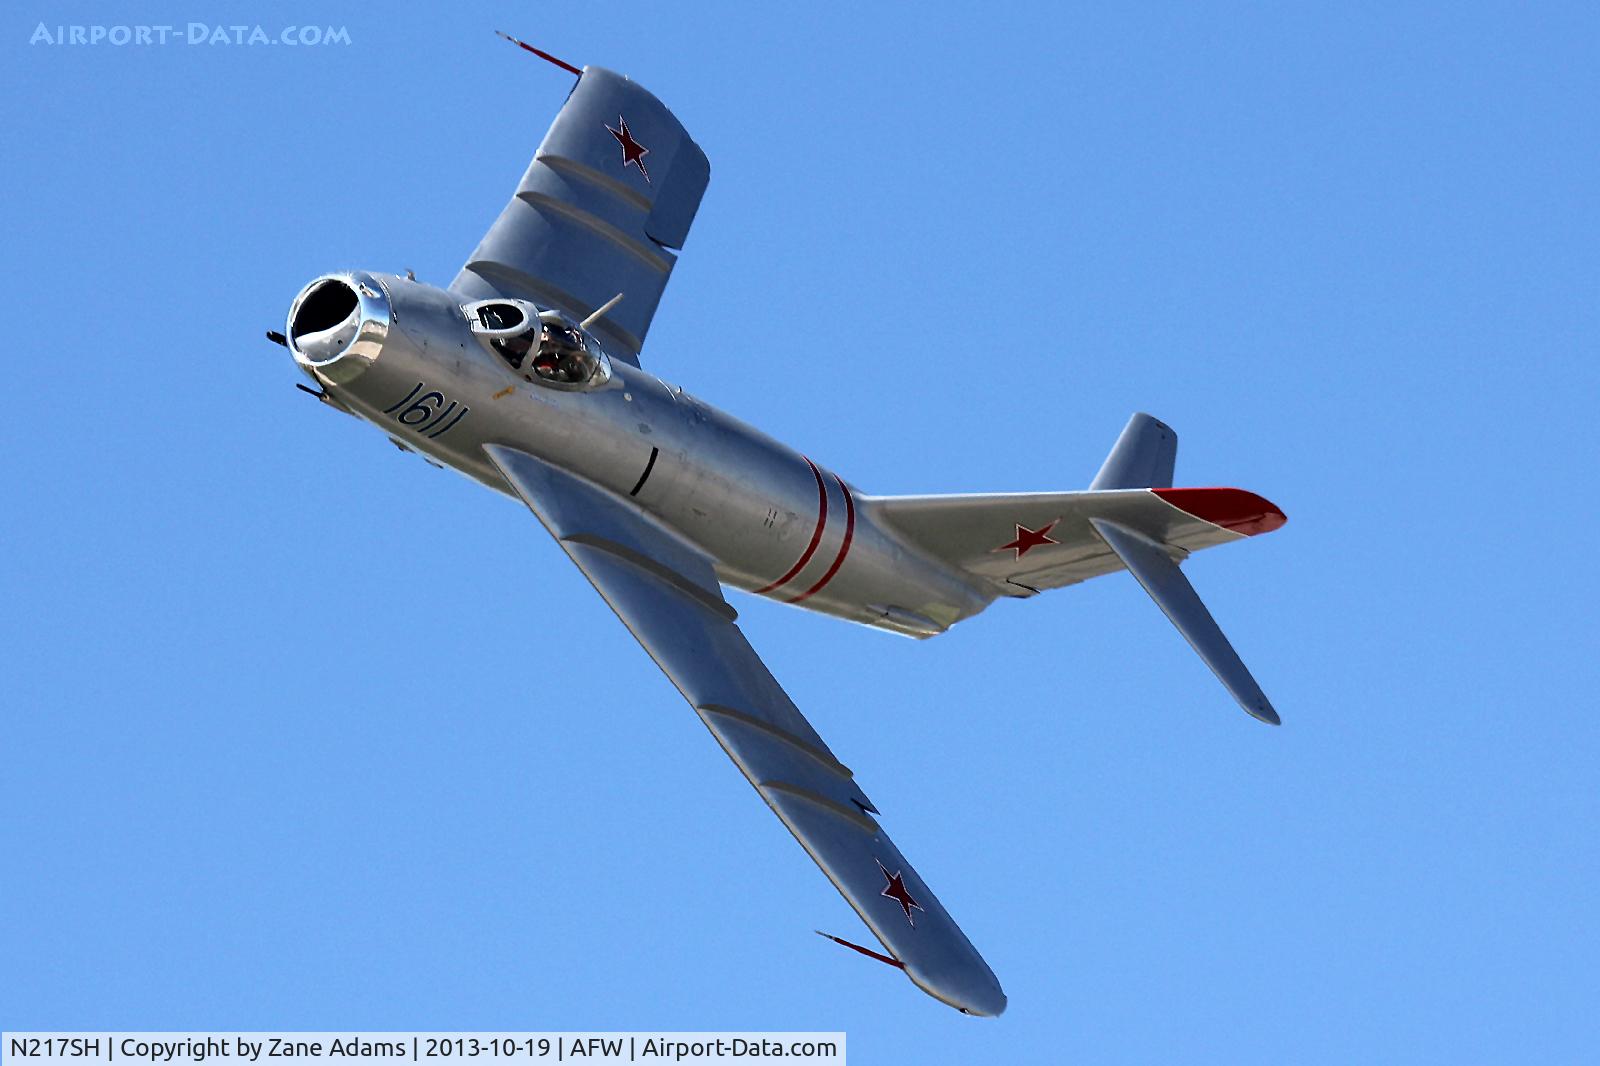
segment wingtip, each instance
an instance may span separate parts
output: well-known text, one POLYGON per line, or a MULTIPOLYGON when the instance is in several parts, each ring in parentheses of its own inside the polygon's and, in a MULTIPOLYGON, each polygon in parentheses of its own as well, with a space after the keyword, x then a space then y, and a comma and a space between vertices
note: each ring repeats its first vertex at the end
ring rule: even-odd
POLYGON ((990 990, 984 990, 976 994, 969 994, 962 997, 960 1002, 944 1000, 950 1005, 955 1007, 960 1013, 972 1017, 1000 1017, 1008 1007, 1008 999, 1000 988, 996 987, 990 990))
POLYGON ((930 996, 968 1016, 983 1017, 997 1017, 1006 1011, 1008 1000, 993 973, 979 959, 980 972, 970 969, 931 974, 920 968, 905 966, 905 972, 914 984, 930 996))

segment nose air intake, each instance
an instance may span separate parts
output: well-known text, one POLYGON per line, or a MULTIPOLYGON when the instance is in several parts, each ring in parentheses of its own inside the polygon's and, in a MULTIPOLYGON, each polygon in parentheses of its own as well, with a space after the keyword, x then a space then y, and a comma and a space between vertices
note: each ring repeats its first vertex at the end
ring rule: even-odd
POLYGON ((289 336, 298 351, 315 363, 329 362, 344 352, 355 338, 360 320, 359 299, 354 289, 342 279, 328 279, 314 283, 307 289, 293 312, 289 326, 289 336))
POLYGON ((309 283, 294 300, 289 312, 285 338, 298 364, 319 381, 341 384, 353 379, 375 360, 386 339, 391 316, 388 294, 376 279, 364 273, 326 275, 309 283))

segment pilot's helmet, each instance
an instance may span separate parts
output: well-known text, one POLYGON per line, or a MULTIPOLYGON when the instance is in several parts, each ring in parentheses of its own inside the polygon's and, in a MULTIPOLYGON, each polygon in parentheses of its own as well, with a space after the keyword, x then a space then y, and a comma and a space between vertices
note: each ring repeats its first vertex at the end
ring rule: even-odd
POLYGON ((540 314, 541 332, 540 346, 542 351, 550 351, 560 354, 584 351, 586 347, 581 331, 558 312, 547 311, 540 314))

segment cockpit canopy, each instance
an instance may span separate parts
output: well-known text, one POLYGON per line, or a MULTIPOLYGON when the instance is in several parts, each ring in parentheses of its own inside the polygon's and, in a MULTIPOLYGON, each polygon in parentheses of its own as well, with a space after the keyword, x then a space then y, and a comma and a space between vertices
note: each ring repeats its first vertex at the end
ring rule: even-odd
POLYGON ((607 361, 598 343, 575 322, 559 311, 539 309, 536 305, 522 300, 501 299, 475 302, 464 307, 473 332, 512 369, 531 382, 569 388, 590 386, 605 380, 609 373, 607 361))

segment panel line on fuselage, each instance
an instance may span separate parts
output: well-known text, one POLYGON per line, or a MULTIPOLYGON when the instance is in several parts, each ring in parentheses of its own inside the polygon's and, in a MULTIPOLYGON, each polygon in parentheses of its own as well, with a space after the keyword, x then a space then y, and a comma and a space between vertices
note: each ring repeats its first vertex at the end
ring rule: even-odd
POLYGON ((630 497, 637 497, 649 478, 652 472, 660 451, 659 447, 653 446, 647 463, 637 482, 629 493, 630 497))

